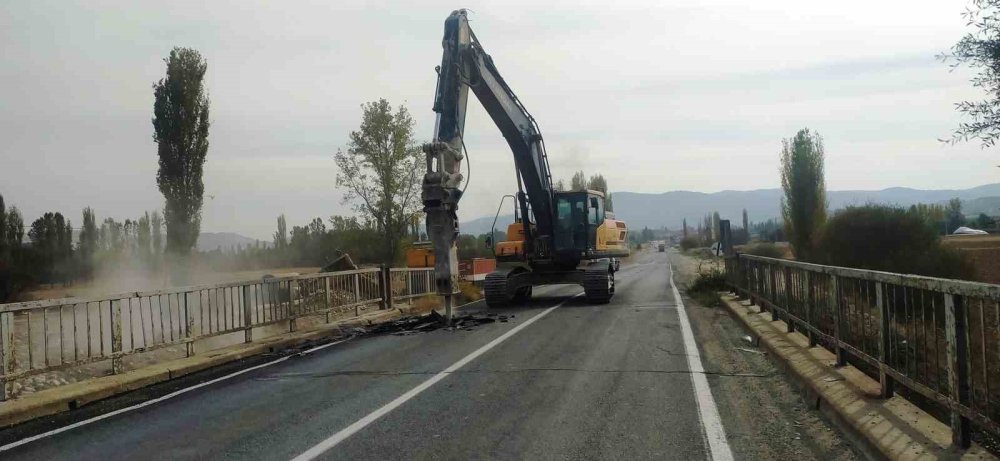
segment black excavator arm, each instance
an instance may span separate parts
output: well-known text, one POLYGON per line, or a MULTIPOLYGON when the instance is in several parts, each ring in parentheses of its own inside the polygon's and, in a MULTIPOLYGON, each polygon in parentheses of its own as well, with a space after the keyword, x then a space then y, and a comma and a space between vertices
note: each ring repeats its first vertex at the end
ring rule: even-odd
POLYGON ((423 145, 427 157, 427 172, 424 180, 422 197, 427 215, 428 233, 434 245, 437 287, 448 303, 457 283, 457 261, 454 244, 458 235, 457 206, 461 194, 464 124, 470 87, 509 144, 514 158, 519 187, 518 202, 524 219, 526 252, 540 259, 549 256, 553 231, 553 188, 543 140, 537 124, 501 76, 493 62, 469 27, 465 9, 452 12, 445 22, 442 63, 438 70, 438 81, 433 110, 437 113, 433 142, 423 145), (533 232, 528 223, 533 218, 533 232))

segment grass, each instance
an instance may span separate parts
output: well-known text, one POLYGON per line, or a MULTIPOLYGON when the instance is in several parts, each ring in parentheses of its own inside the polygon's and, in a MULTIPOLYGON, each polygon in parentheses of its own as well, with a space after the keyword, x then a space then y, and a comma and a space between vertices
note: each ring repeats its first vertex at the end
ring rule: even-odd
POLYGON ((784 258, 785 254, 784 250, 773 243, 759 242, 743 246, 740 252, 746 254, 772 258, 784 258))
POLYGON ((725 276, 720 270, 713 269, 707 272, 700 272, 695 280, 686 290, 688 295, 700 305, 707 307, 720 307, 722 302, 719 292, 727 290, 725 276))

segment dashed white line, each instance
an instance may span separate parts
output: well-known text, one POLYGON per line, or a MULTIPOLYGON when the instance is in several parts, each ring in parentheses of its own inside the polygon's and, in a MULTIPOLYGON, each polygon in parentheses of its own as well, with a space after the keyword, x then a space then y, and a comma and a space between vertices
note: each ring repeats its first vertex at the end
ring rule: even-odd
POLYGON ((549 308, 520 324, 456 362, 443 371, 437 374, 383 406, 363 417, 354 423, 339 431, 296 457, 291 461, 308 461, 316 458, 383 416, 389 413, 451 374, 506 340, 533 323, 563 305, 571 299, 578 297, 580 293, 549 308))
POLYGON ((704 369, 689 320, 679 292, 674 282, 672 266, 668 265, 669 271, 669 283, 676 302, 682 332, 682 336, 695 395, 704 436, 709 449, 710 458, 714 461, 730 461, 734 459, 710 388, 704 373, 704 369))
POLYGON ((96 422, 162 402, 197 389, 204 387, 256 370, 278 364, 298 355, 304 355, 339 344, 349 341, 352 337, 346 339, 325 344, 303 351, 298 354, 281 357, 275 360, 251 367, 189 387, 175 391, 157 398, 134 405, 116 410, 88 419, 77 422, 66 426, 0 446, 0 453, 23 445, 96 422))

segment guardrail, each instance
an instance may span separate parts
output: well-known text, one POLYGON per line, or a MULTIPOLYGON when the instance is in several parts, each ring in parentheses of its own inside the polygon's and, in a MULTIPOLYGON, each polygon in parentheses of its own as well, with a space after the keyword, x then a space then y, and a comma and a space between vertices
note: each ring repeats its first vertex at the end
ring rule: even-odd
POLYGON ((810 346, 823 345, 836 354, 838 366, 846 364, 849 357, 868 365, 879 377, 882 397, 891 397, 896 383, 939 404, 949 412, 954 444, 964 448, 970 445, 970 421, 995 434, 1000 433, 1000 285, 996 285, 819 265, 747 255, 738 255, 726 259, 726 280, 737 294, 772 312, 773 318, 786 321, 789 332, 798 329, 809 338, 810 346))
POLYGON ((195 341, 244 331, 244 342, 252 342, 255 329, 287 322, 288 331, 295 331, 297 318, 325 315, 328 324, 333 316, 352 312, 355 317, 368 308, 391 309, 394 300, 403 300, 434 293, 432 268, 387 268, 386 267, 275 278, 266 278, 218 284, 124 293, 92 298, 66 298, 6 304, 0 304, 0 400, 10 399, 12 382, 31 376, 103 361, 111 361, 111 373, 124 373, 123 357, 183 344, 187 357, 195 354, 195 341))

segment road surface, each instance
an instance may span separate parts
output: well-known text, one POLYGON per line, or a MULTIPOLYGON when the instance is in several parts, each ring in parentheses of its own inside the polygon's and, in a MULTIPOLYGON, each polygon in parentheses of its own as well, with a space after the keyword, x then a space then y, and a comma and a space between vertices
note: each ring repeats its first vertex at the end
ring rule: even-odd
MULTIPOLYGON (((242 374, 230 376, 234 369, 214 372, 103 403, 92 408, 0 433, 3 460, 70 459, 346 459, 542 459, 856 459, 857 455, 801 398, 764 355, 742 340, 743 333, 722 309, 697 306, 688 298, 678 299, 672 279, 690 280, 691 260, 677 254, 645 251, 636 254, 617 276, 617 293, 609 305, 587 305, 576 286, 538 288, 530 305, 500 311, 514 317, 508 322, 481 325, 470 331, 435 331, 402 336, 363 336, 299 356, 269 357, 244 365, 242 374), (112 410, 120 412, 97 420, 91 419, 112 410)), ((485 310, 477 303, 466 310, 485 310)))

